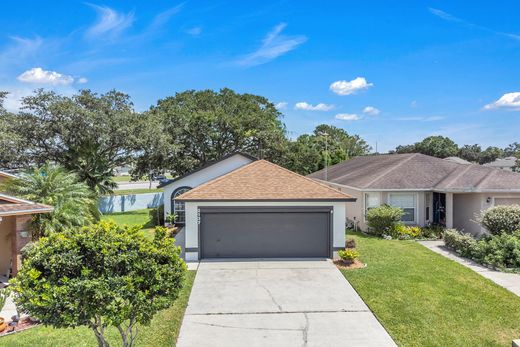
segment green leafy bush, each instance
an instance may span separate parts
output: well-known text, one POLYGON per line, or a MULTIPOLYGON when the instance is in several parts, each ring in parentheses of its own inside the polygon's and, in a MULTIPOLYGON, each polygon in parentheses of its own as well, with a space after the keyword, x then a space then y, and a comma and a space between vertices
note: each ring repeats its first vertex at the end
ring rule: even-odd
POLYGON ((163 226, 165 221, 164 218, 164 205, 160 205, 159 207, 151 209, 149 211, 150 218, 154 226, 163 226))
POLYGON ((512 234, 501 233, 502 234, 480 240, 472 248, 472 253, 473 259, 481 263, 493 266, 499 268, 520 268, 520 232, 516 232, 512 234))
POLYGON ((370 209, 367 213, 366 217, 370 232, 377 235, 381 235, 385 234, 390 235, 394 230, 396 225, 400 222, 401 218, 404 214, 404 211, 400 208, 393 207, 388 205, 382 205, 382 206, 375 208, 370 209))
POLYGON ((511 205, 509 206, 497 206, 489 209, 482 212, 478 218, 478 222, 490 232, 491 234, 496 235, 503 233, 508 233, 510 234, 516 231, 520 230, 520 205, 511 205))
POLYGON ((10 289, 8 287, 0 289, 0 311, 2 310, 10 294, 10 289))
POLYGON ((416 238, 422 235, 422 230, 420 227, 416 226, 407 226, 401 223, 397 223, 394 227, 391 233, 391 236, 399 239, 407 239, 416 238))
POLYGON ((422 230, 422 237, 426 238, 431 239, 435 238, 436 239, 442 238, 445 230, 445 228, 441 226, 436 225, 432 225, 432 226, 423 227, 422 230))
POLYGON ((352 262, 359 257, 359 252, 354 249, 344 249, 346 250, 342 250, 338 251, 338 254, 342 260, 348 263, 350 263, 352 262))
POLYGON ((470 234, 463 234, 458 231, 454 229, 447 229, 444 233, 443 238, 446 246, 454 250, 459 254, 465 257, 472 258, 474 254, 473 251, 475 249, 477 242, 470 234))
POLYGON ((455 251, 462 256, 472 259, 482 264, 489 265, 497 268, 506 269, 504 268, 520 270, 520 231, 509 234, 504 233, 490 237, 483 238, 477 241, 469 234, 462 234, 454 229, 444 231, 444 241, 447 246, 455 251))
POLYGON ((174 239, 167 236, 167 228, 157 227, 153 241, 148 239, 139 230, 140 226, 128 227, 121 227, 110 221, 103 221, 86 227, 71 229, 42 238, 27 252, 21 270, 13 281, 12 290, 16 293, 15 300, 17 305, 21 310, 37 317, 45 324, 58 328, 87 326, 94 332, 99 346, 108 347, 104 334, 108 326, 116 326, 120 332, 124 347, 134 347, 138 324, 148 325, 155 313, 170 306, 177 297, 183 283, 186 266, 179 256, 180 249, 174 243, 174 239))

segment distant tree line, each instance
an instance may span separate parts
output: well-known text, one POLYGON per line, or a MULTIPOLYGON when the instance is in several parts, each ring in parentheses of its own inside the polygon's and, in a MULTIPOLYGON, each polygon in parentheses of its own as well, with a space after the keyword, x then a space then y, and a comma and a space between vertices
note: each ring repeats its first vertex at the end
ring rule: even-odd
POLYGON ((22 108, 17 112, 8 112, 2 105, 7 93, 0 91, 0 169, 27 169, 41 166, 47 163, 57 164, 66 170, 73 172, 97 194, 110 193, 115 186, 112 176, 118 166, 131 165, 133 178, 150 177, 168 172, 175 176, 188 172, 199 166, 236 151, 241 151, 272 161, 302 174, 307 174, 352 157, 367 154, 371 149, 362 138, 330 125, 318 125, 312 134, 302 135, 295 139, 289 138, 281 114, 269 100, 261 96, 250 94, 239 94, 226 88, 219 91, 205 90, 200 91, 188 90, 160 100, 144 113, 136 111, 129 95, 113 90, 101 95, 88 90, 82 90, 71 97, 40 89, 21 101, 22 108))
POLYGON ((397 146, 393 153, 420 153, 440 158, 444 158, 452 156, 456 156, 473 163, 483 164, 492 162, 499 158, 510 157, 516 157, 520 159, 520 143, 516 142, 510 144, 506 147, 502 148, 491 146, 484 149, 478 144, 458 146, 454 141, 447 137, 441 136, 430 136, 419 142, 409 145, 403 145, 397 146))

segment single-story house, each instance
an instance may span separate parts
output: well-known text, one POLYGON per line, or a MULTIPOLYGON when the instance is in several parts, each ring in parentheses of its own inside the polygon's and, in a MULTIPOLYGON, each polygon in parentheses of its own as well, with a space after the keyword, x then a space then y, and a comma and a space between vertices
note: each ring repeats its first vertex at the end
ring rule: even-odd
POLYGON ((21 265, 21 256, 20 252, 23 247, 32 240, 32 234, 30 228, 30 223, 34 214, 47 213, 52 211, 52 207, 17 198, 0 193, 0 281, 5 281, 9 276, 9 274, 15 275, 18 271, 21 265))
POLYGON ((365 231, 367 227, 365 216, 368 209, 385 204, 401 207, 405 213, 402 219, 404 223, 422 226, 436 224, 470 233, 477 237, 486 232, 475 220, 478 213, 493 206, 499 205, 520 204, 520 173, 509 172, 475 164, 458 163, 417 153, 404 154, 372 155, 357 157, 311 174, 307 176, 337 189, 357 199, 355 203, 349 205, 346 212, 347 219, 365 231))
POLYGON ((178 222, 183 228, 186 261, 215 258, 293 258, 316 257, 331 258, 340 249, 344 248, 345 240, 345 221, 346 203, 356 199, 333 188, 295 173, 265 160, 260 160, 243 153, 234 153, 163 185, 165 192, 165 213, 175 213, 178 217, 178 222))

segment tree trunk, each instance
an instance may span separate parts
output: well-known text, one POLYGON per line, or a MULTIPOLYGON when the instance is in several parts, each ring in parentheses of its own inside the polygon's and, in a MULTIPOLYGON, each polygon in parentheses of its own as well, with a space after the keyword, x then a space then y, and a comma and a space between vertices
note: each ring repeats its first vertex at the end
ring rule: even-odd
POLYGON ((101 318, 97 317, 95 319, 95 323, 92 324, 91 327, 95 335, 96 339, 98 343, 98 347, 110 347, 110 346, 109 342, 105 339, 104 334, 104 327, 102 323, 101 318))

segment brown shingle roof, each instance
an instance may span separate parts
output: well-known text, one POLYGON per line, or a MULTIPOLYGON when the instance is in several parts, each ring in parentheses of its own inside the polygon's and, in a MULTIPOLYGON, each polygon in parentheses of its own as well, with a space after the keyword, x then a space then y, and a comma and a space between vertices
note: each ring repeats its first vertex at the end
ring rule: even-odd
MULTIPOLYGON (((357 157, 333 166, 328 169, 328 178, 329 182, 365 190, 377 190, 382 189, 387 190, 396 189, 441 190, 458 192, 514 191, 520 191, 520 174, 474 164, 461 164, 417 153, 410 154, 374 155, 357 157)), ((323 169, 307 176, 314 179, 325 180, 323 169)))
POLYGON ((54 209, 50 206, 29 201, 1 194, 0 193, 0 216, 6 216, 26 214, 34 214, 51 212, 54 209))
POLYGON ((237 201, 241 200, 262 201, 279 200, 292 201, 296 200, 315 201, 331 200, 346 201, 354 201, 354 198, 339 191, 288 170, 265 160, 258 160, 244 166, 199 186, 181 195, 176 199, 187 201, 237 201))

